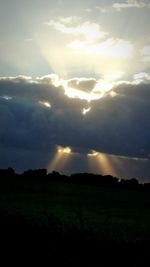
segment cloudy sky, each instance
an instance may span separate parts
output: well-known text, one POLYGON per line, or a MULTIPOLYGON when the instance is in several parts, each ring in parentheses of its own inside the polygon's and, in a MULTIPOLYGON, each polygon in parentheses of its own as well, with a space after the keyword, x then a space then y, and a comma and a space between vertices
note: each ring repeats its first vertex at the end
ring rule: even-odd
POLYGON ((0 148, 0 168, 14 167, 18 172, 31 168, 47 168, 49 172, 55 170, 65 173, 84 172, 92 172, 130 178, 135 177, 143 181, 150 181, 150 35, 149 31, 150 19, 150 2, 145 0, 90 0, 82 1, 62 0, 57 1, 41 0, 0 0, 0 148))

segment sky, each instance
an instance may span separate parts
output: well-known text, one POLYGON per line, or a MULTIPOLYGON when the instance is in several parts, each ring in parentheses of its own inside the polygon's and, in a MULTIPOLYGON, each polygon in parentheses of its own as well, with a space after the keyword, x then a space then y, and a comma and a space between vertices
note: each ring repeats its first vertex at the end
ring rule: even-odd
POLYGON ((64 0, 55 1, 43 0, 0 0, 0 168, 13 167, 17 172, 32 168, 47 168, 48 172, 55 170, 67 174, 82 172, 89 172, 112 175, 123 178, 137 178, 142 182, 150 182, 150 125, 149 121, 150 113, 150 35, 149 31, 150 19, 150 2, 145 0, 85 0, 80 1, 64 0))

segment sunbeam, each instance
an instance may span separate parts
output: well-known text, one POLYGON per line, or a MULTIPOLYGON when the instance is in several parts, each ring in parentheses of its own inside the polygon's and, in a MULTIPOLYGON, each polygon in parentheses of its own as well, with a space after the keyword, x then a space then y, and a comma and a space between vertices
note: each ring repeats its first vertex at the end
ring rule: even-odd
POLYGON ((72 152, 70 147, 66 147, 58 146, 56 149, 56 151, 54 157, 50 163, 48 167, 48 172, 51 172, 57 170, 57 169, 62 170, 63 170, 64 167, 67 163, 68 165, 68 160, 72 159, 71 158, 72 152))
POLYGON ((96 170, 100 170, 98 171, 102 174, 110 174, 114 176, 116 176, 117 175, 115 169, 114 165, 113 165, 109 159, 109 156, 107 154, 98 152, 93 150, 89 153, 88 152, 88 157, 89 165, 93 173, 94 169, 96 170))

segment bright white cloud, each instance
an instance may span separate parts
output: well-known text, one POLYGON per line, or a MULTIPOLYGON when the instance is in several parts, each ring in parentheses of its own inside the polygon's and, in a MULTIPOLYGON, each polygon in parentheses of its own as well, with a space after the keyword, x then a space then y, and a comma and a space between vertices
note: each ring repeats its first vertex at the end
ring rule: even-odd
POLYGON ((112 33, 108 33, 106 29, 101 25, 89 19, 84 21, 81 17, 66 17, 62 17, 51 20, 46 24, 51 27, 45 30, 51 30, 51 34, 54 38, 50 38, 48 32, 45 39, 41 36, 37 41, 43 56, 50 66, 54 73, 56 73, 64 79, 69 79, 77 76, 90 77, 91 74, 98 79, 102 78, 110 81, 119 80, 123 73, 127 73, 133 66, 133 62, 131 62, 132 56, 134 56, 133 49, 133 44, 129 38, 126 39, 114 37, 112 33))
POLYGON ((85 53, 97 56, 108 57, 126 58, 130 56, 132 52, 133 48, 132 42, 121 39, 116 38, 108 38, 108 39, 104 41, 99 43, 93 44, 87 42, 83 42, 79 40, 78 40, 71 42, 68 46, 73 49, 77 49, 81 50, 85 53))
POLYGON ((59 19, 58 21, 54 20, 49 21, 47 24, 50 26, 52 26, 57 30, 65 34, 69 35, 78 36, 82 36, 86 38, 88 40, 93 40, 101 38, 104 38, 107 34, 107 32, 102 31, 99 24, 87 21, 80 24, 76 25, 73 20, 70 17, 68 18, 59 19))
POLYGON ((146 6, 146 3, 142 1, 132 0, 127 0, 126 2, 122 3, 115 3, 111 6, 114 8, 119 11, 122 9, 131 8, 142 8, 146 6))
POLYGON ((146 81, 150 81, 150 74, 145 72, 141 72, 141 73, 136 74, 133 76, 133 80, 134 79, 136 84, 142 83, 142 82, 146 81))

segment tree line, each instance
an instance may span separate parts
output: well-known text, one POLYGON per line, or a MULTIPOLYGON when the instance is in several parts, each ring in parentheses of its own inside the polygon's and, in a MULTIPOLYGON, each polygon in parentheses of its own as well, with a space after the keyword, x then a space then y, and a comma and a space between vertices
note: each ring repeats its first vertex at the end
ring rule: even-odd
POLYGON ((27 180, 30 179, 34 179, 47 180, 53 182, 61 182, 85 185, 107 186, 109 187, 134 188, 136 189, 141 188, 150 189, 150 183, 147 183, 141 184, 136 178, 126 179, 115 177, 111 175, 105 175, 90 173, 77 173, 69 175, 60 174, 59 172, 54 171, 48 174, 46 169, 38 169, 32 170, 32 169, 24 171, 25 172, 20 173, 16 173, 14 169, 10 168, 6 169, 0 169, 0 179, 13 179, 17 178, 21 179, 22 178, 27 180))

